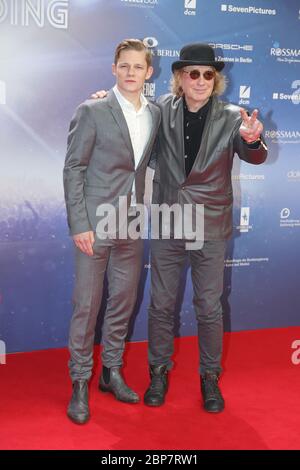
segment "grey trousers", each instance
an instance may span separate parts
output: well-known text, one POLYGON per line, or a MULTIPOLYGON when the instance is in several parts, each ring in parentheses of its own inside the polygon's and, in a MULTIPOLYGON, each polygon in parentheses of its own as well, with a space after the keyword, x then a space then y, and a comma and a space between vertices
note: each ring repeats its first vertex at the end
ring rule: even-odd
POLYGON ((149 352, 149 364, 154 365, 167 365, 169 370, 172 366, 173 345, 174 333, 174 311, 182 269, 188 257, 191 265, 191 272, 194 295, 193 301, 198 327, 198 335, 200 358, 200 374, 204 374, 206 370, 213 370, 218 373, 222 372, 221 365, 223 334, 222 308, 220 300, 223 289, 224 257, 226 241, 206 241, 201 250, 186 251, 184 240, 151 240, 151 302, 149 310, 149 352))
POLYGON ((69 345, 70 356, 69 368, 72 381, 83 379, 87 380, 91 377, 93 364, 93 350, 96 324, 102 298, 104 276, 107 271, 109 296, 103 324, 102 335, 103 350, 102 355, 102 364, 107 367, 122 366, 125 343, 130 318, 135 304, 141 269, 143 246, 142 239, 136 240, 108 240, 106 246, 94 244, 94 256, 89 257, 76 248, 76 275, 73 299, 74 308, 70 326, 69 345))

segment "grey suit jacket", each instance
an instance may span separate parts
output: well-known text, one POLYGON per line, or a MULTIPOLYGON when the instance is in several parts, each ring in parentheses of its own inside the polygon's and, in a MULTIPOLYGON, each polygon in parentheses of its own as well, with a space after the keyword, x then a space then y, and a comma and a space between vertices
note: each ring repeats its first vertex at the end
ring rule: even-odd
POLYGON ((161 111, 161 121, 156 147, 156 167, 153 188, 153 203, 160 204, 165 203, 171 205, 175 203, 184 204, 204 204, 204 236, 206 240, 227 239, 232 233, 232 207, 233 197, 231 175, 234 154, 237 153, 241 159, 253 164, 260 164, 266 159, 267 150, 264 144, 257 149, 250 149, 240 136, 239 129, 242 121, 238 106, 222 102, 216 96, 212 97, 212 104, 210 113, 207 117, 203 134, 201 145, 190 174, 186 177, 185 171, 184 154, 183 100, 172 95, 164 95, 158 101, 161 111))
POLYGON ((142 204, 145 186, 145 173, 160 122, 160 111, 156 104, 149 103, 153 124, 150 137, 137 168, 135 168, 134 155, 129 133, 125 118, 113 91, 111 89, 106 98, 99 100, 87 100, 77 108, 70 125, 65 163, 63 174, 65 197, 70 234, 73 235, 91 230, 95 231, 97 223, 96 210, 100 204, 108 203, 118 207, 119 196, 127 196, 129 206, 133 182, 135 179, 137 202, 142 204))

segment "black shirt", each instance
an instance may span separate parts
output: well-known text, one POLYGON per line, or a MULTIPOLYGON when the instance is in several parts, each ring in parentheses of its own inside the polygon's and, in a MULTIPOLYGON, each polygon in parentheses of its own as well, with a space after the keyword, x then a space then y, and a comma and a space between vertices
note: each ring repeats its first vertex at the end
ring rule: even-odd
POLYGON ((194 162, 199 150, 202 139, 203 132, 207 115, 210 109, 211 105, 211 100, 210 98, 206 105, 201 108, 196 112, 189 111, 186 103, 183 97, 184 115, 184 134, 185 166, 186 176, 188 176, 193 166, 194 162))

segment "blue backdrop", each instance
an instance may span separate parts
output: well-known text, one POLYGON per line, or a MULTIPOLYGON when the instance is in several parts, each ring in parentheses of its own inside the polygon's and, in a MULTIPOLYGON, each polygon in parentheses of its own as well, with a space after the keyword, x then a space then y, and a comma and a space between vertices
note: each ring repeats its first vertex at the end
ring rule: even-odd
MULTIPOLYGON (((146 95, 153 98, 168 91, 171 63, 176 59, 183 44, 197 41, 210 42, 226 63, 225 73, 230 83, 223 98, 252 110, 256 106, 264 123, 269 152, 268 163, 257 167, 242 163, 236 157, 233 173, 235 199, 234 210, 234 235, 228 246, 225 271, 224 308, 225 328, 230 331, 295 325, 299 325, 300 207, 300 126, 300 0, 258 0, 235 0, 231 3, 206 0, 76 0, 69 1, 31 0, 0 0, 0 156, 1 160, 0 215, 0 339, 5 342, 8 352, 66 346, 72 307, 71 299, 73 282, 72 242, 68 236, 62 186, 62 173, 69 122, 76 106, 97 89, 109 88, 114 84, 111 65, 116 44, 125 37, 140 37, 153 50, 155 74, 145 88, 146 95)), ((177 331, 182 335, 196 334, 190 276, 188 270, 183 277, 178 299, 178 314, 177 331)), ((149 300, 149 264, 146 253, 138 305, 129 338, 139 340, 147 338, 147 308, 149 300)))

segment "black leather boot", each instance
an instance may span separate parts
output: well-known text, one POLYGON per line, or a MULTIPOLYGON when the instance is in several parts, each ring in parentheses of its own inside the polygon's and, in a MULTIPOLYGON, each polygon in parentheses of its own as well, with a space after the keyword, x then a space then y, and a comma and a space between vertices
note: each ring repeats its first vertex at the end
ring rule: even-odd
POLYGON ((149 406, 160 406, 164 403, 166 394, 168 389, 168 373, 166 364, 159 366, 150 366, 150 374, 151 382, 149 387, 145 393, 144 398, 144 403, 149 406))
POLYGON ((204 404, 204 408, 207 412, 216 413, 223 411, 225 403, 218 385, 219 376, 216 372, 212 371, 206 371, 205 375, 201 376, 201 390, 204 404))
POLYGON ((110 392, 114 395, 117 400, 127 403, 132 403, 134 404, 140 401, 138 394, 128 387, 121 375, 119 366, 108 368, 103 365, 103 368, 99 383, 99 389, 103 392, 110 392))
POLYGON ((73 391, 72 396, 70 402, 68 406, 67 413, 68 417, 74 422, 78 424, 83 424, 87 422, 90 416, 88 401, 88 384, 87 380, 78 380, 73 382, 73 391))

